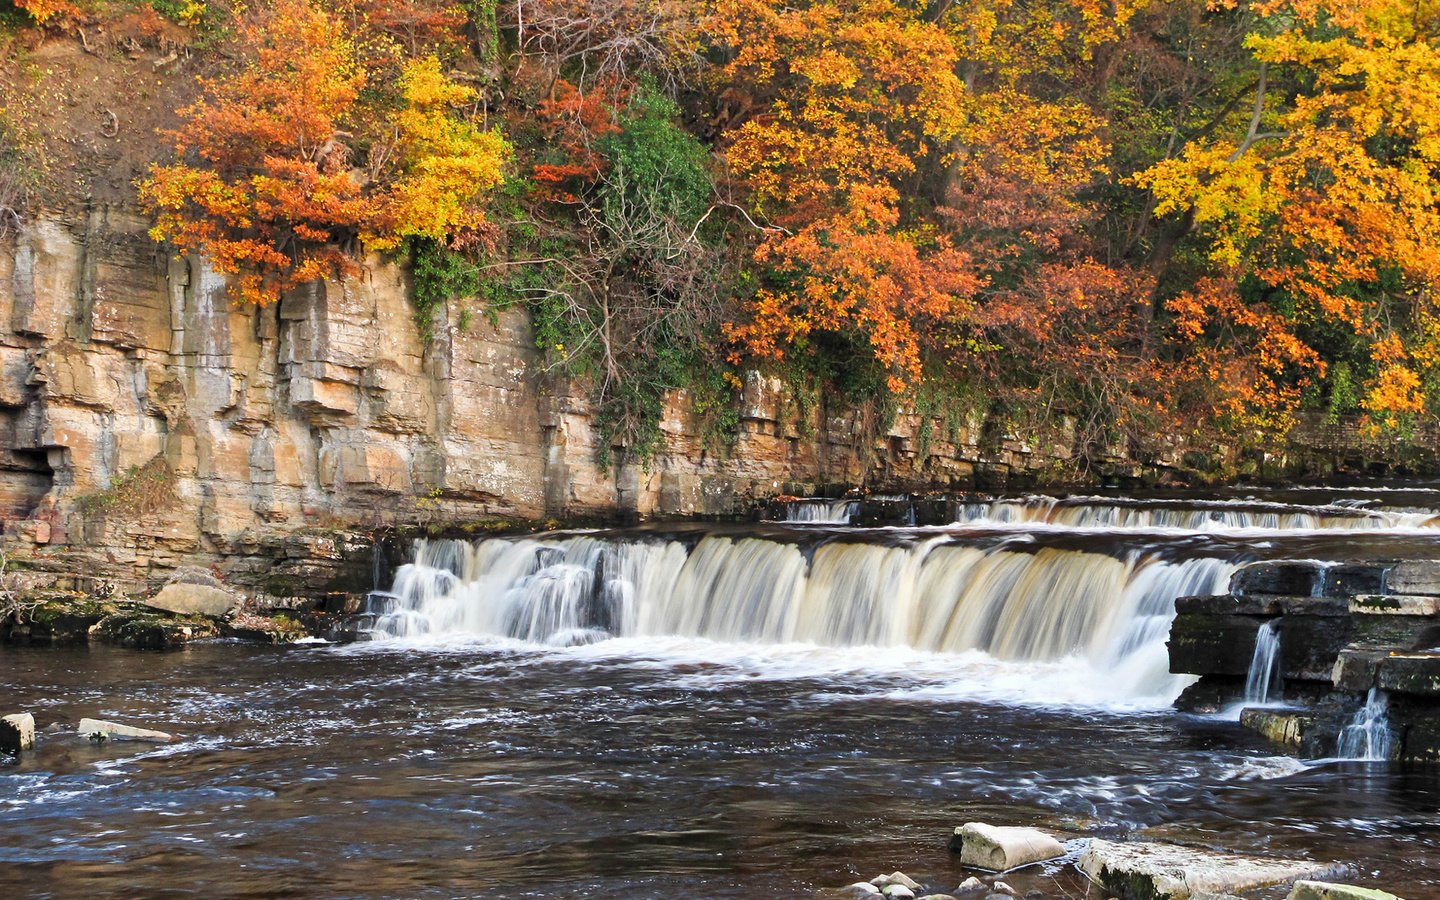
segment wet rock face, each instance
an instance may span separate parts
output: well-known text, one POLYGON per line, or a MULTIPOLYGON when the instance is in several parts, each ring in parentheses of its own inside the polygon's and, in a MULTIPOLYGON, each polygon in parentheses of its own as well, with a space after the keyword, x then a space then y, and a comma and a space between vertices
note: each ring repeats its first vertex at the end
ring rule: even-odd
POLYGON ((1293 752, 1315 757, 1335 755, 1340 732, 1348 726, 1373 688, 1389 699, 1388 724, 1392 757, 1407 760, 1440 760, 1440 563, 1429 560, 1399 560, 1377 564, 1257 563, 1238 570, 1228 595, 1179 599, 1169 642, 1171 671, 1202 676, 1182 696, 1177 705, 1193 711, 1214 711, 1240 701, 1261 626, 1271 622, 1281 646, 1279 670, 1285 702, 1304 707, 1297 710, 1246 709, 1240 722, 1293 752), (1308 592, 1293 596, 1269 593, 1280 589, 1308 592))

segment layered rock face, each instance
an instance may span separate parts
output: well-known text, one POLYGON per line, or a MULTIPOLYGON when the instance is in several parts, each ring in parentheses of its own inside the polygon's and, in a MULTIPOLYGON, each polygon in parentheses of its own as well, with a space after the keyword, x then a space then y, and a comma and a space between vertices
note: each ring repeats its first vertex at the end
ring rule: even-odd
POLYGON ((775 381, 752 374, 742 395, 740 434, 728 448, 706 440, 683 392, 672 397, 662 424, 666 444, 652 464, 603 468, 584 387, 546 374, 524 310, 462 316, 458 303, 425 342, 414 325, 406 270, 372 258, 359 277, 315 285, 268 309, 232 305, 223 279, 197 258, 172 258, 145 235, 148 223, 127 207, 97 207, 83 213, 37 220, 0 248, 0 512, 11 557, 52 554, 58 548, 104 548, 72 573, 152 582, 180 564, 220 565, 229 579, 259 587, 287 565, 302 583, 332 577, 354 553, 319 530, 451 519, 726 515, 740 512, 756 499, 833 484, 869 483, 883 489, 1001 485, 1014 474, 1044 468, 1068 457, 1068 446, 1037 448, 1012 439, 980 452, 980 426, 928 430, 917 415, 903 416, 877 439, 858 413, 799 404, 775 381))
POLYGON ((1243 700, 1255 678, 1261 627, 1270 626, 1278 635, 1278 652, 1273 660, 1275 693, 1265 705, 1245 708, 1239 721, 1269 738, 1313 758, 1346 754, 1344 733, 1375 715, 1373 746, 1366 744, 1364 757, 1433 762, 1440 758, 1440 561, 1426 559, 1330 564, 1307 561, 1253 563, 1234 574, 1228 595, 1179 598, 1168 644, 1172 671, 1202 676, 1178 700, 1181 708, 1211 712, 1243 700))

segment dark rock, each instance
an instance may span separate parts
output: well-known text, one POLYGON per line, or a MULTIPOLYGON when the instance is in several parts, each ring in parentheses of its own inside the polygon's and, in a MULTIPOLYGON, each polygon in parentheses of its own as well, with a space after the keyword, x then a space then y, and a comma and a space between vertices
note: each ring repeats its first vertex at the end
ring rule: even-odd
POLYGON ((219 636, 220 630, 216 622, 208 618, 195 616, 177 616, 136 608, 122 610, 103 619, 91 629, 91 636, 102 641, 133 649, 150 650, 173 649, 195 640, 219 636))
POLYGON ((1172 623, 1168 645, 1171 672, 1202 675, 1219 674, 1244 676, 1248 672, 1259 628, 1265 619, 1243 615, 1213 615, 1187 613, 1177 615, 1172 623))
POLYGON ((1330 681, 1336 661, 1341 651, 1352 641, 1352 619, 1349 615, 1337 616, 1327 604, 1336 601, 1324 601, 1313 607, 1297 607, 1297 612, 1285 615, 1280 622, 1280 635, 1283 677, 1287 680, 1330 681))
POLYGON ((1389 655, 1379 659, 1377 666, 1378 672, 1377 685, 1387 691, 1430 697, 1440 697, 1440 653, 1423 654, 1389 655))
POLYGON ((1322 592, 1325 596, 1342 598, 1355 596, 1361 594, 1375 594, 1385 592, 1388 565, 1352 563, 1329 566, 1324 570, 1322 592))
POLYGON ((1222 595, 1183 597, 1176 599, 1176 614, 1225 615, 1239 615, 1272 617, 1280 614, 1282 597, 1274 595, 1259 595, 1242 597, 1229 594, 1222 595))
POLYGON ((1259 595, 1317 596, 1321 595, 1324 583, 1324 567, 1320 563, 1305 561, 1268 561, 1249 564, 1238 569, 1231 578, 1230 593, 1238 596, 1259 595))

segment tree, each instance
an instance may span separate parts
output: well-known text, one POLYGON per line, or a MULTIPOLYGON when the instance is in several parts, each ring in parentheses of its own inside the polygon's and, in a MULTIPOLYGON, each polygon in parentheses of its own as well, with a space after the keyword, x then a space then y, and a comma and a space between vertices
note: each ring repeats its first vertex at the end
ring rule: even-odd
POLYGON ((887 0, 835 0, 783 6, 764 0, 718 0, 705 26, 710 44, 728 59, 723 71, 727 92, 749 94, 741 105, 754 113, 721 137, 730 166, 749 190, 752 209, 769 225, 753 256, 766 275, 750 300, 747 318, 728 330, 747 352, 777 358, 815 332, 856 332, 868 342, 893 391, 901 391, 920 378, 925 324, 964 310, 978 280, 967 272, 969 258, 933 229, 905 215, 903 199, 907 179, 934 160, 961 127, 961 90, 954 47, 943 31, 912 8, 887 0))
POLYGON ((1335 329, 1361 336, 1369 348, 1360 361, 1371 373, 1363 404, 1381 421, 1395 424, 1425 408, 1413 357, 1429 358, 1429 338, 1412 326, 1423 318, 1440 273, 1440 208, 1437 204, 1437 166, 1440 162, 1440 94, 1426 87, 1440 78, 1440 59, 1435 42, 1440 15, 1431 5, 1402 0, 1275 0, 1247 6, 1256 23, 1246 42, 1254 55, 1253 103, 1235 133, 1198 139, 1135 178, 1156 197, 1156 215, 1176 215, 1202 239, 1215 279, 1171 302, 1185 327, 1197 338, 1239 326, 1256 355, 1259 378, 1241 399, 1282 419, 1298 405, 1307 380, 1324 376, 1336 345, 1323 336, 1335 329))
MULTIPOLYGON (((376 249, 392 249, 405 236, 453 237, 474 232, 484 220, 479 205, 485 192, 497 185, 510 148, 496 132, 483 132, 451 115, 449 107, 471 100, 473 92, 446 80, 433 57, 414 61, 405 70, 393 131, 375 133, 383 119, 361 101, 368 77, 352 41, 332 15, 303 0, 281 0, 243 29, 240 41, 246 60, 233 75, 202 80, 207 96, 184 112, 184 122, 174 134, 179 163, 155 167, 140 187, 141 200, 157 217, 151 236, 185 251, 202 250, 220 272, 235 275, 234 292, 244 301, 265 305, 298 284, 355 270, 350 248, 362 237, 376 249), (355 147, 369 150, 364 169, 355 166, 355 147)), ((365 101, 383 107, 391 101, 381 91, 365 101)))

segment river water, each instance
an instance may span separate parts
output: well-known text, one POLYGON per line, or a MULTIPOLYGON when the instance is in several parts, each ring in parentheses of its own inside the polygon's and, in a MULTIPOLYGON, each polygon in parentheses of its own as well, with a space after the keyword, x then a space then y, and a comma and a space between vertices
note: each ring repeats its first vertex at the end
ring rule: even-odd
MULTIPOLYGON (((861 530, 811 525, 605 533, 423 547, 374 609, 378 641, 272 647, 218 642, 160 655, 110 649, 0 648, 0 707, 33 711, 41 727, 93 716, 169 729, 184 737, 177 745, 92 744, 57 732, 17 764, 0 766, 0 885, 43 895, 698 897, 795 896, 901 868, 931 889, 949 890, 967 875, 944 849, 950 830, 965 821, 1039 825, 1064 838, 1154 836, 1224 849, 1352 863, 1351 882, 1384 886, 1409 899, 1440 897, 1440 777, 1434 768, 1288 760, 1229 721, 1179 714, 1167 705, 1185 681, 1152 665, 1173 591, 1222 582, 1232 566, 1258 556, 1338 559, 1437 552, 1436 533, 1411 511, 1357 525, 1337 513, 1289 511, 1318 519, 1120 524, 1019 521, 972 515, 959 528, 861 530)), ((1047 866, 1007 875, 1012 886, 1048 897, 1082 897, 1085 885, 1066 866, 1047 866)))

